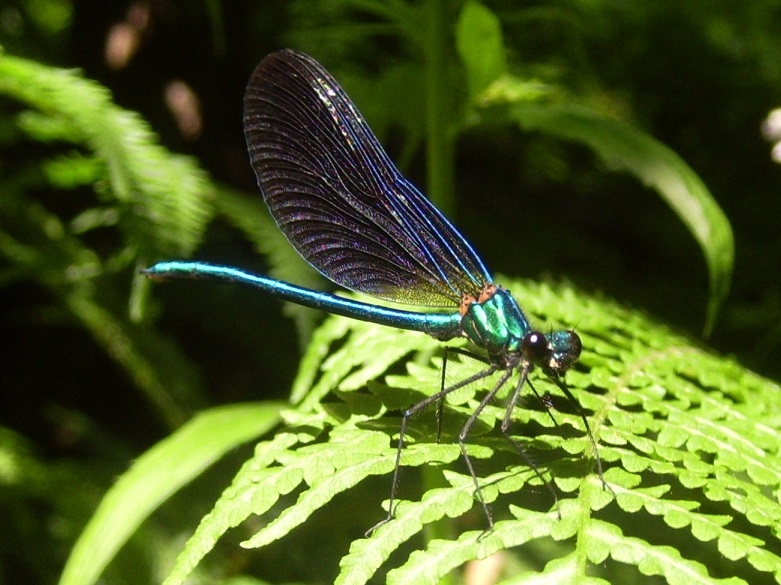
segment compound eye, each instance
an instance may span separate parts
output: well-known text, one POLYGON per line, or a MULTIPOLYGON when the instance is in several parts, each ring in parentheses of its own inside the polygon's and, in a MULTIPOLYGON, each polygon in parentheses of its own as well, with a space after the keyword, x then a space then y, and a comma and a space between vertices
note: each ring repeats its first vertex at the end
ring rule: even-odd
POLYGON ((570 348, 569 352, 567 352, 571 362, 576 361, 579 357, 581 353, 582 349, 582 343, 580 338, 575 331, 569 331, 570 336, 569 341, 570 348))
POLYGON ((524 358, 529 362, 536 365, 545 365, 550 359, 550 348, 547 338, 542 334, 538 332, 532 332, 525 336, 521 344, 521 352, 524 358))

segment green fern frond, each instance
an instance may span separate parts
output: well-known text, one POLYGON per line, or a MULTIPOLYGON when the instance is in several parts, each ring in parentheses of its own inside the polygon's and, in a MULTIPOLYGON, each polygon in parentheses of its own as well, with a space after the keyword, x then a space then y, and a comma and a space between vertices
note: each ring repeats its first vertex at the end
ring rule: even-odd
MULTIPOLYGON (((122 109, 113 104, 109 92, 97 83, 84 78, 77 72, 49 67, 35 62, 0 54, 0 93, 36 110, 22 112, 18 118, 20 127, 34 140, 66 142, 85 147, 93 161, 100 164, 102 171, 96 186, 107 202, 119 205, 123 212, 120 224, 128 241, 142 257, 187 256, 199 241, 210 212, 207 202, 212 189, 205 175, 190 158, 171 154, 158 144, 157 137, 137 114, 122 109)), ((56 187, 71 188, 74 175, 53 172, 57 169, 50 166, 49 178, 56 187)), ((88 174, 84 180, 96 180, 95 174, 88 174)), ((80 170, 90 170, 89 166, 82 166, 80 170)))
POLYGON ((148 258, 189 253, 198 242, 211 212, 207 201, 212 188, 204 172, 190 159, 172 154, 157 144, 157 139, 138 115, 113 105, 108 91, 97 83, 83 78, 80 74, 0 54, 0 96, 17 102, 13 107, 14 132, 8 133, 15 146, 35 142, 40 146, 22 154, 20 164, 4 168, 4 189, 0 204, 0 253, 9 265, 2 278, 35 282, 50 290, 62 309, 77 321, 123 369, 172 428, 185 421, 199 384, 183 353, 162 336, 131 323, 127 313, 127 280, 116 286, 110 277, 148 258), (49 209, 47 196, 68 197, 79 187, 90 187, 97 197, 68 220, 49 209), (108 227, 119 233, 117 247, 106 246, 103 238, 90 239, 83 237, 89 231, 108 227))
MULTIPOLYGON (((547 491, 496 431, 505 409, 497 404, 485 410, 480 430, 469 435, 468 448, 476 462, 485 500, 491 503, 498 522, 487 533, 470 477, 464 472, 459 449, 450 434, 437 444, 433 413, 414 418, 402 457, 401 491, 406 494, 405 482, 415 483, 410 468, 442 469, 447 483, 397 503, 393 519, 344 551, 337 583, 364 583, 382 572, 393 556, 396 568, 386 574, 389 583, 436 583, 463 564, 504 550, 522 560, 533 551, 540 578, 570 583, 609 582, 611 571, 621 570, 626 582, 643 582, 644 576, 655 575, 670 583, 767 583, 781 575, 780 535, 781 507, 776 496, 781 485, 778 386, 698 347, 685 338, 635 312, 601 299, 583 298, 570 288, 515 282, 508 285, 532 315, 546 318, 543 330, 561 323, 576 323, 585 348, 580 362, 566 380, 588 415, 612 492, 604 490, 593 468, 594 456, 578 415, 562 401, 554 423, 535 398, 526 399, 517 410, 512 432, 556 487, 560 520, 547 491), (454 537, 422 541, 426 528, 445 520, 451 523, 454 537), (419 549, 400 561, 397 556, 411 545, 419 549)), ((399 417, 389 414, 438 389, 440 358, 433 359, 440 344, 423 336, 334 317, 327 320, 314 339, 299 379, 300 406, 285 415, 289 431, 261 443, 190 540, 166 583, 182 583, 224 532, 256 514, 268 521, 244 546, 265 547, 285 539, 328 507, 338 494, 363 494, 360 485, 372 476, 388 477, 394 466, 399 417), (346 397, 344 401, 320 401, 328 394, 346 397), (386 374, 402 366, 406 373, 386 374)), ((447 404, 444 417, 459 429, 481 395, 469 394, 447 404)), ((366 530, 384 515, 379 503, 387 495, 373 493, 377 514, 358 529, 366 530)), ((557 392, 539 376, 533 377, 537 390, 557 392)))

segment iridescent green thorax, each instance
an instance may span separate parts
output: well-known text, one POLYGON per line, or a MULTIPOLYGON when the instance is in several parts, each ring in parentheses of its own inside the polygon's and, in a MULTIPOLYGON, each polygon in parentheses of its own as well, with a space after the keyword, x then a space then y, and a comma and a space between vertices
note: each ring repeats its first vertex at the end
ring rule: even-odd
POLYGON ((465 336, 477 346, 485 349, 492 359, 501 358, 507 354, 519 352, 521 341, 531 330, 531 326, 517 303, 508 290, 494 285, 487 285, 477 299, 468 295, 463 298, 460 309, 462 316, 461 326, 465 336))
POLYGON ((485 349, 492 363, 505 367, 513 367, 521 365, 527 368, 538 366, 542 368, 548 376, 556 378, 563 373, 577 361, 581 350, 581 341, 574 331, 556 331, 546 335, 533 330, 528 320, 509 291, 497 285, 491 284, 485 286, 477 298, 467 293, 463 296, 459 310, 462 316, 461 327, 464 335, 477 346, 485 349))

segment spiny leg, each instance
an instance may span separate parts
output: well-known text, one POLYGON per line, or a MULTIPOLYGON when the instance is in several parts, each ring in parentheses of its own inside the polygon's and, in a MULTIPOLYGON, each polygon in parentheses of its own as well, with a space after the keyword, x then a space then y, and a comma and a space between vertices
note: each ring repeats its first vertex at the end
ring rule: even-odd
POLYGON ((488 530, 493 529, 493 520, 490 508, 485 500, 473 465, 466 449, 466 439, 474 423, 489 402, 493 400, 498 392, 513 373, 513 369, 506 369, 499 380, 480 402, 463 426, 458 438, 461 451, 464 459, 474 483, 476 489, 476 493, 485 513, 488 523, 488 530))
MULTIPOLYGON (((389 498, 388 513, 387 517, 369 529, 366 533, 366 537, 393 518, 394 506, 398 484, 401 456, 404 445, 404 439, 409 420, 411 416, 433 403, 441 400, 453 391, 471 384, 491 375, 497 370, 497 366, 491 365, 488 368, 469 377, 422 400, 405 411, 402 415, 402 420, 399 433, 399 438, 392 481, 391 493, 389 498)), ((471 425, 475 417, 473 415, 467 423, 471 425)), ((491 394, 495 394, 498 389, 494 389, 491 394)), ((467 462, 471 470, 471 464, 467 459, 467 462)))
POLYGON ((571 392, 557 376, 552 376, 551 379, 557 385, 574 407, 577 413, 583 421, 591 444, 594 451, 598 474, 604 489, 608 490, 615 495, 615 493, 605 480, 603 474, 603 470, 601 458, 599 454, 598 448, 589 424, 584 412, 579 403, 571 392))
POLYGON ((532 370, 530 368, 524 370, 522 377, 523 382, 517 387, 515 394, 513 398, 512 404, 515 405, 517 398, 520 395, 521 387, 524 381, 529 386, 539 401, 545 409, 554 426, 559 427, 559 424, 556 420, 551 411, 551 406, 538 392, 531 382, 531 378, 528 378, 528 372, 532 370))
MULTIPOLYGON (((551 494, 559 519, 561 519, 561 514, 559 508, 558 494, 551 484, 541 473, 539 469, 520 444, 510 435, 509 430, 512 414, 524 384, 528 384, 539 399, 539 395, 527 377, 531 369, 528 365, 521 369, 521 375, 505 411, 505 414, 500 428, 503 435, 532 470, 551 494)), ((554 424, 558 425, 549 410, 546 409, 554 424)))
MULTIPOLYGON (((446 387, 446 372, 448 360, 451 354, 455 354, 471 358, 490 366, 490 362, 485 357, 470 351, 464 349, 452 347, 445 347, 444 352, 443 363, 441 371, 441 384, 440 388, 442 392, 446 387)), ((441 438, 444 400, 445 394, 440 399, 437 404, 436 418, 437 422, 437 437, 436 442, 439 443, 441 438)))

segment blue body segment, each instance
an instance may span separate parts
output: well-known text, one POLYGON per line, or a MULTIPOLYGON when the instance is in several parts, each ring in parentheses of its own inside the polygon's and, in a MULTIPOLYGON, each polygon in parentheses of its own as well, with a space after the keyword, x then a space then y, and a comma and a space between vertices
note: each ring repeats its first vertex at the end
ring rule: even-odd
POLYGON ((448 340, 461 335, 460 315, 456 313, 422 313, 391 309, 340 297, 330 294, 301 287, 231 267, 216 265, 200 262, 173 261, 159 263, 143 272, 151 279, 162 280, 173 278, 182 278, 205 279, 245 285, 270 294, 280 299, 343 316, 393 327, 425 333, 440 340, 448 340))

